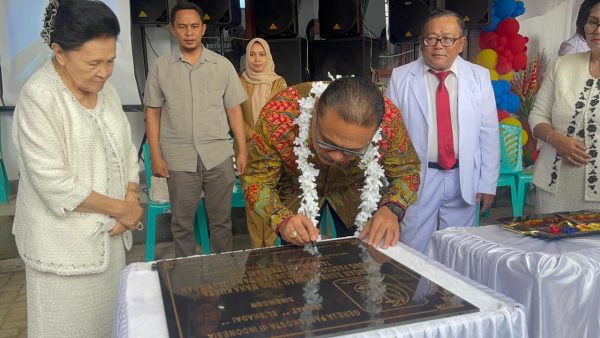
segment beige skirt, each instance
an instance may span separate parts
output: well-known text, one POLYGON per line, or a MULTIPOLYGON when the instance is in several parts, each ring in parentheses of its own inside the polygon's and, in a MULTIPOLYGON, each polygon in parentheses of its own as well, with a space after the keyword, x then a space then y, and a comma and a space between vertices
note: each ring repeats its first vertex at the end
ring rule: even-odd
POLYGON ((107 270, 98 274, 65 276, 39 271, 26 266, 28 333, 28 337, 57 338, 78 338, 82 337, 97 338, 111 337, 112 320, 115 309, 120 273, 125 265, 125 249, 121 235, 109 238, 110 255, 107 270))

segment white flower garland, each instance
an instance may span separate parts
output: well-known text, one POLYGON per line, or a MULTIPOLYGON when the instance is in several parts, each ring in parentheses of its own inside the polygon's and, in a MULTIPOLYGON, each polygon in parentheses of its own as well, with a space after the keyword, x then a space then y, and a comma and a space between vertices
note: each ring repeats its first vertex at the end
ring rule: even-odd
MULTIPOLYGON (((308 162, 309 158, 315 155, 309 150, 308 140, 312 115, 316 99, 321 95, 329 84, 322 82, 314 82, 308 97, 300 98, 299 103, 301 113, 294 122, 299 126, 299 135, 294 141, 294 152, 297 158, 296 162, 301 173, 299 181, 302 192, 300 206, 297 212, 306 215, 316 228, 319 211, 316 181, 319 171, 313 164, 308 162)), ((361 202, 359 206, 360 210, 355 220, 356 234, 360 233, 367 222, 377 208, 381 197, 380 190, 383 185, 384 170, 379 163, 380 156, 378 143, 381 139, 381 128, 378 128, 371 141, 366 153, 362 156, 358 166, 364 170, 365 183, 361 190, 361 202)))

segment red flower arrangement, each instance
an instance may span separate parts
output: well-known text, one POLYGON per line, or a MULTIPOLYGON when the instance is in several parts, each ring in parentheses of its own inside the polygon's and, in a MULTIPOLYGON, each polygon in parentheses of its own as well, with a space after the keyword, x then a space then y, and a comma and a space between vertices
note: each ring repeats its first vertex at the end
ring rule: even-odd
POLYGON ((544 53, 535 53, 532 58, 530 58, 525 70, 514 73, 513 79, 511 82, 512 91, 520 98, 520 107, 516 114, 522 119, 526 119, 533 107, 535 100, 543 79, 547 63, 544 53))
POLYGON ((544 76, 547 64, 546 57, 543 52, 534 54, 530 59, 524 71, 515 72, 511 84, 511 89, 519 98, 520 102, 520 106, 516 114, 521 122, 525 131, 527 132, 528 140, 524 147, 523 156, 524 168, 533 164, 537 158, 539 152, 536 148, 536 142, 532 135, 528 120, 529 114, 533 108, 537 94, 541 86, 544 76))

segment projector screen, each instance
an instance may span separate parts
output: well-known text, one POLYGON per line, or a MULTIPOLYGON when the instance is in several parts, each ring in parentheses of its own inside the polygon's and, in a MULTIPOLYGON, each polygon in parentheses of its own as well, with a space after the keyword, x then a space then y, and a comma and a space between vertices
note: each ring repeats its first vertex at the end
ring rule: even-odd
MULTIPOLYGON (((51 57, 52 53, 48 46, 44 44, 40 36, 43 14, 48 0, 0 0, 0 64, 2 72, 3 101, 5 105, 15 106, 21 88, 30 76, 34 72, 51 57)), ((131 49, 130 16, 130 9, 129 0, 103 0, 117 14, 121 29, 117 44, 117 57, 113 74, 109 81, 115 86, 124 105, 140 105, 140 100, 135 79, 132 53, 131 49)))

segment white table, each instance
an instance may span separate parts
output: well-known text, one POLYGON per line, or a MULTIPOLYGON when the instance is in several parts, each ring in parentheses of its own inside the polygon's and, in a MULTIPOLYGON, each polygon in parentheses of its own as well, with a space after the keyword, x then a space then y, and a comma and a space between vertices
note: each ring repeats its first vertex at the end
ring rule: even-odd
POLYGON ((530 337, 558 338, 569 337, 600 337, 600 237, 583 237, 574 239, 542 240, 512 233, 495 225, 476 228, 450 228, 434 233, 428 247, 428 255, 459 273, 514 299, 526 307, 530 337))
MULTIPOLYGON (((350 336, 389 337, 420 337, 435 338, 463 337, 510 338, 527 337, 526 317, 523 306, 505 296, 461 276, 438 263, 399 243, 396 247, 381 251, 479 308, 479 312, 440 319, 420 322, 355 334, 350 336)), ((113 325, 113 337, 167 337, 167 326, 162 303, 158 274, 150 269, 150 263, 133 263, 122 272, 117 313, 113 325)))

